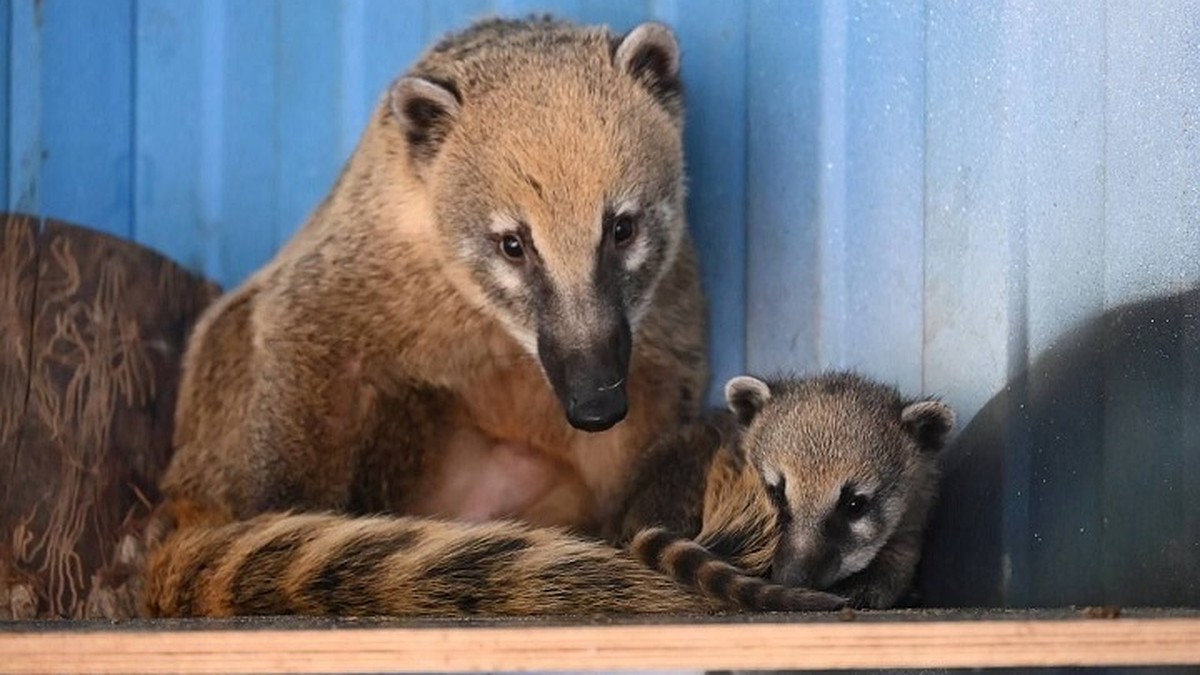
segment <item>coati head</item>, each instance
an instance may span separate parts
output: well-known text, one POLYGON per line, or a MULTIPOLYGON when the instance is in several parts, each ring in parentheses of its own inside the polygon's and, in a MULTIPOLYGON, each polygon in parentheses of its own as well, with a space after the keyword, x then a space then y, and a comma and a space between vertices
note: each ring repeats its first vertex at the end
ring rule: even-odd
POLYGON ((922 522, 936 483, 936 457, 954 423, 954 411, 937 400, 904 401, 894 388, 844 373, 805 379, 766 382, 749 376, 735 377, 726 384, 727 403, 738 419, 740 453, 756 470, 777 512, 780 537, 770 568, 773 582, 824 590, 866 567, 914 509, 922 522))
POLYGON ((581 28, 546 18, 520 21, 489 19, 440 42, 390 90, 388 107, 412 173, 431 204, 441 250, 449 252, 444 263, 462 271, 454 281, 539 362, 573 427, 590 431, 605 430, 625 418, 627 403, 625 383, 637 324, 649 308, 657 284, 672 265, 685 228, 679 48, 671 32, 661 24, 645 23, 619 38, 602 28, 581 28))

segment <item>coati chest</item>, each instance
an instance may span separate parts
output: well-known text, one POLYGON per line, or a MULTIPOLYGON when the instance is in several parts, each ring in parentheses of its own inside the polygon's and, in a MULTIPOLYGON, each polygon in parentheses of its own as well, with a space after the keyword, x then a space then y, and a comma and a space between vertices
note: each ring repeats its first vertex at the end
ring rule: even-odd
POLYGON ((531 358, 518 354, 510 361, 501 360, 478 369, 470 387, 457 391, 432 387, 421 397, 406 391, 397 397, 383 399, 371 446, 364 453, 357 483, 358 495, 351 510, 362 513, 394 512, 479 522, 507 517, 542 526, 559 525, 596 533, 605 515, 614 512, 621 491, 616 481, 628 481, 632 470, 621 466, 648 444, 658 425, 669 427, 677 412, 663 407, 661 401, 641 402, 638 375, 631 377, 631 400, 635 406, 628 421, 600 435, 574 429, 563 419, 560 407, 531 358))
POLYGON ((571 453, 574 446, 588 444, 589 438, 566 423, 555 398, 533 360, 525 354, 513 354, 507 359, 499 359, 475 372, 469 386, 459 390, 443 410, 430 413, 442 417, 438 452, 424 453, 420 484, 415 486, 404 511, 416 515, 446 517, 475 522, 506 518, 517 519, 539 525, 570 525, 586 517, 590 496, 571 453), (554 510, 538 509, 550 492, 571 495, 577 504, 558 504, 554 510))

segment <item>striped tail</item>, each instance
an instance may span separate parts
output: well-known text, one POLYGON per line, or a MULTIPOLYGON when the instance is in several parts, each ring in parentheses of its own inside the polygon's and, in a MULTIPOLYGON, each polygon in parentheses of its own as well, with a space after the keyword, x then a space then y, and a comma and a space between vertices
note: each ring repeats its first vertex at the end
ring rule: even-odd
POLYGON ((846 600, 838 596, 814 590, 782 586, 748 574, 728 563, 694 540, 677 535, 663 528, 654 527, 641 530, 630 543, 631 554, 649 567, 659 571, 687 587, 697 589, 712 599, 735 608, 748 611, 814 611, 839 609, 846 604, 846 600))
POLYGON ((711 613, 721 606, 636 561, 621 550, 554 530, 509 523, 471 524, 413 518, 357 518, 318 514, 271 514, 216 527, 184 527, 172 534, 151 555, 147 569, 145 609, 149 615, 166 617, 300 614, 334 616, 482 616, 684 614, 711 613))

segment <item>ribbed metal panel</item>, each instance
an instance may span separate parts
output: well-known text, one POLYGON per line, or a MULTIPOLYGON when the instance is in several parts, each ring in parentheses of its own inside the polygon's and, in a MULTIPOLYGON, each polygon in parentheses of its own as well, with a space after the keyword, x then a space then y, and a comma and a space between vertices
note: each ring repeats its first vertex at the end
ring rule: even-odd
POLYGON ((915 392, 940 393, 961 412, 963 431, 947 458, 947 486, 926 573, 927 594, 938 603, 1019 604, 1079 603, 1200 604, 1200 40, 1200 5, 1190 3, 893 0, 836 2, 601 1, 523 2, 205 0, 12 0, 0 20, 5 69, 1 184, 8 207, 73 220, 148 244, 230 286, 259 266, 294 230, 330 187, 381 90, 437 36, 483 13, 546 10, 623 30, 652 17, 674 25, 684 46, 689 105, 690 210, 712 306, 715 384, 738 372, 854 367, 915 392))

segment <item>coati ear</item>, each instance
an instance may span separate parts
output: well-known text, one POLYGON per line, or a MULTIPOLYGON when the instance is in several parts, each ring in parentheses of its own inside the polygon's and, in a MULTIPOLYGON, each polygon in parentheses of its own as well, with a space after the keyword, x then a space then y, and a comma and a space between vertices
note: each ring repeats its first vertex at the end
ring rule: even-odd
POLYGON ((772 395, 767 384, 761 380, 750 376, 738 376, 729 380, 725 387, 725 396, 729 408, 737 417, 739 424, 744 427, 749 425, 756 415, 760 412, 772 395))
POLYGON ((456 87, 451 82, 440 82, 418 77, 405 77, 398 80, 389 91, 389 100, 391 111, 405 135, 411 158, 417 162, 423 162, 433 158, 452 127, 460 109, 461 101, 456 87))
POLYGON ((616 66, 633 77, 647 88, 672 115, 677 117, 682 115, 682 83, 680 77, 680 53, 678 44, 672 31, 662 23, 648 22, 636 27, 622 39, 615 49, 614 60, 616 66))
POLYGON ((901 413, 901 421, 905 428, 916 440, 921 449, 928 452, 938 452, 944 447, 947 436, 955 424, 956 416, 952 408, 937 400, 926 400, 908 404, 901 413))

